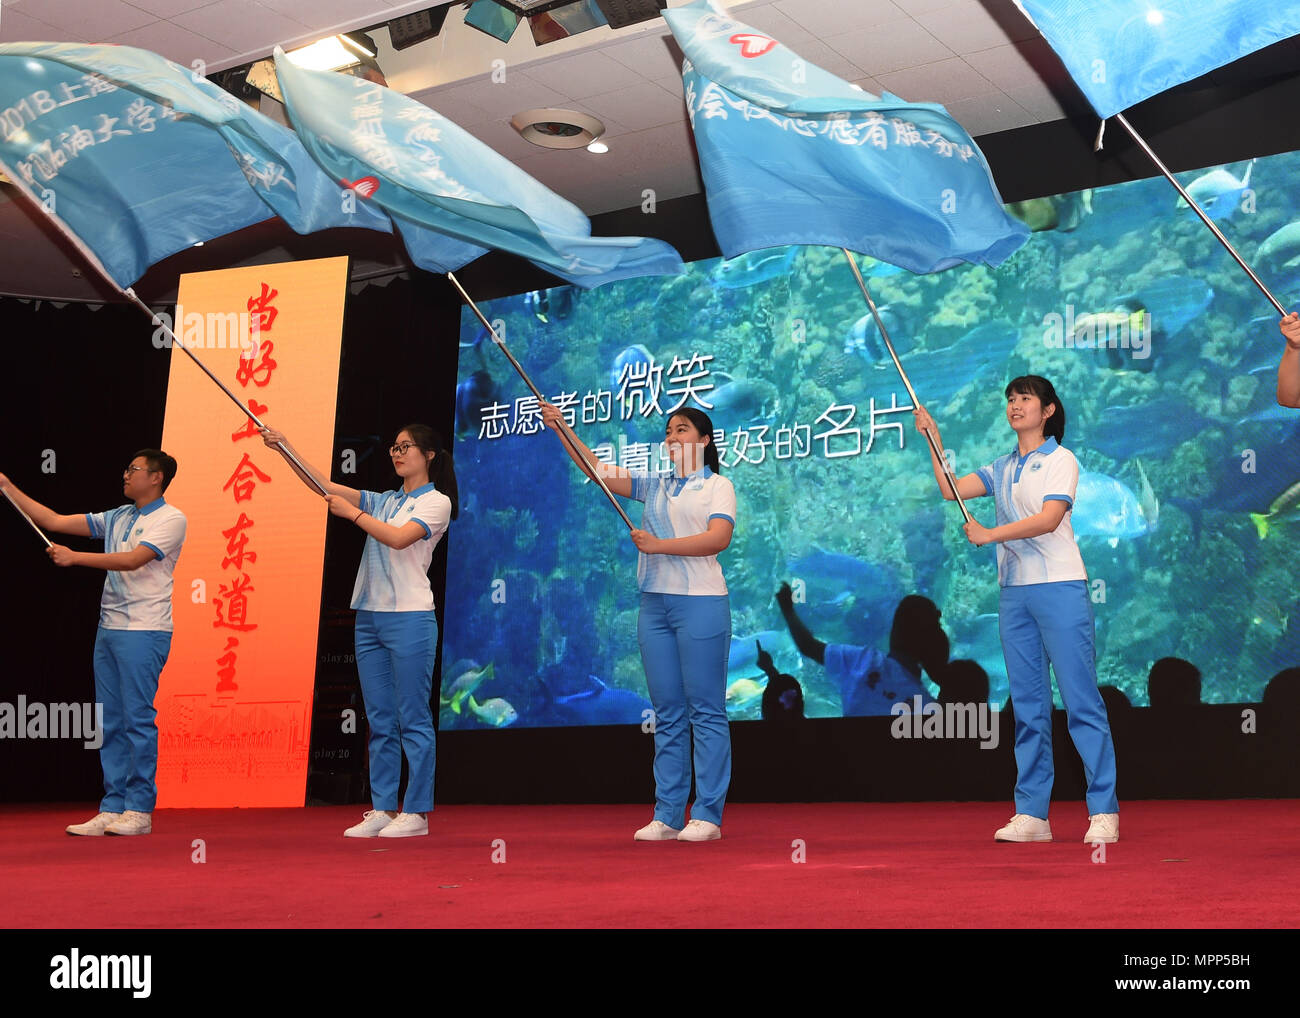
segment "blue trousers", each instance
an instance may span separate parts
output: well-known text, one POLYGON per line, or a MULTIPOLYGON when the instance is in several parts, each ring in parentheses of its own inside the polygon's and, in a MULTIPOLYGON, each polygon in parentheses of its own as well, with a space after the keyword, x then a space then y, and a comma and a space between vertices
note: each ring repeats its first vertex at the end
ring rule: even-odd
POLYGON ((93 664, 97 702, 103 705, 103 740, 100 750, 105 792, 100 805, 100 811, 119 813, 127 810, 152 813, 157 799, 156 773, 158 752, 155 700, 161 672, 169 653, 173 633, 163 631, 111 630, 100 627, 95 641, 93 664))
POLYGON ((650 696, 655 714, 654 745, 654 775, 657 793, 654 818, 676 829, 683 828, 691 783, 691 743, 694 738, 694 769, 697 793, 691 817, 720 825, 731 772, 731 742, 725 706, 727 666, 731 634, 729 597, 642 593, 638 624, 638 638, 650 696))
POLYGON ((1085 580, 1001 587, 999 625, 1014 711, 1017 776, 1015 811, 1043 819, 1047 819, 1054 776, 1052 741, 1052 697, 1048 667, 1050 661, 1065 708, 1070 736, 1083 762, 1087 784, 1086 798, 1089 814, 1117 813, 1115 755, 1105 706, 1098 689, 1095 665, 1094 621, 1085 580))
POLYGON ((375 612, 357 611, 355 625, 355 654, 369 727, 369 770, 374 810, 397 811, 403 751, 408 760, 408 781, 403 811, 410 813, 432 812, 435 763, 435 731, 430 700, 438 634, 435 612, 375 612))

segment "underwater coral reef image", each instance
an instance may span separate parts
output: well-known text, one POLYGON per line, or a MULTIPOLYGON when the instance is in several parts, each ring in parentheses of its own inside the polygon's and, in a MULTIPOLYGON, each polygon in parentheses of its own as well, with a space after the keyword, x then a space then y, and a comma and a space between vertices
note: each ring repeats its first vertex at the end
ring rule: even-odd
MULTIPOLYGON (((1300 662, 1294 614, 1300 511, 1300 413, 1275 403, 1276 369, 1284 345, 1266 301, 1165 181, 1152 179, 1008 206, 1034 230, 1028 243, 996 270, 972 265, 923 277, 858 257, 885 327, 921 402, 935 416, 959 477, 1014 449, 1003 388, 1015 376, 1038 373, 1052 380, 1068 415, 1063 445, 1076 454, 1081 470, 1071 521, 1088 573, 1096 624, 1098 681, 1145 705, 1148 671, 1157 658, 1182 657, 1202 670, 1206 702, 1257 702, 1271 676, 1300 662)), ((566 413, 578 435, 605 461, 639 469, 667 469, 660 444, 673 409, 696 405, 714 421, 723 472, 734 484, 739 505, 733 540, 720 559, 730 592, 733 633, 726 702, 732 719, 757 719, 767 678, 757 664, 759 647, 801 685, 808 717, 840 715, 839 689, 796 648, 773 595, 790 582, 800 616, 819 641, 887 648, 893 609, 906 594, 923 593, 940 607, 953 658, 975 660, 988 675, 993 705, 1007 701, 1007 684, 997 629, 998 589, 994 547, 973 548, 962 534, 960 509, 940 497, 905 389, 841 250, 791 247, 693 263, 682 276, 635 279, 587 291, 564 287, 485 302, 482 308, 544 395, 566 413)), ((463 510, 450 539, 440 724, 446 728, 642 723, 650 709, 636 638, 636 553, 622 521, 541 422, 535 400, 469 309, 462 316, 455 452, 463 510)), ((1300 164, 1294 153, 1185 173, 1180 179, 1283 301, 1300 285, 1300 216, 1283 202, 1300 164)), ((992 498, 968 503, 976 519, 993 524, 992 498)), ((635 523, 642 507, 624 500, 635 523)))

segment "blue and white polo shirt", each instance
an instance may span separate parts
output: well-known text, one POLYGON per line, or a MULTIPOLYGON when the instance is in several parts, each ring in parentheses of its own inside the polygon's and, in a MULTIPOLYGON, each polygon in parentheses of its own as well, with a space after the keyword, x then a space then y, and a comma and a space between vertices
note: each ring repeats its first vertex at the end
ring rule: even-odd
MULTIPOLYGON (((976 472, 987 492, 995 497, 997 526, 1018 521, 1040 513, 1048 501, 1061 500, 1072 509, 1080 471, 1074 455, 1050 437, 1041 446, 1020 458, 1017 451, 999 458, 976 472)), ((1051 533, 1032 538, 1001 542, 996 544, 999 581, 1001 587, 1087 579, 1086 571, 1073 534, 1069 509, 1058 527, 1051 533)))
MULTIPOLYGON (((628 472, 632 482, 631 497, 645 504, 641 528, 662 539, 692 536, 707 532, 711 519, 722 518, 735 525, 736 500, 733 483, 705 466, 686 477, 635 471, 628 472)), ((728 591, 717 556, 640 555, 638 563, 638 585, 642 592, 715 596, 726 595, 728 591)))
POLYGON ((351 605, 352 609, 384 612, 429 611, 434 609, 434 600, 428 573, 434 549, 448 528, 451 512, 451 500, 430 482, 408 493, 401 490, 383 492, 361 491, 360 509, 380 521, 399 528, 413 520, 421 525, 425 533, 421 539, 401 550, 394 549, 368 535, 355 583, 351 605))
POLYGON ((101 601, 100 627, 113 630, 173 631, 172 610, 173 574, 186 534, 186 519, 183 513, 160 497, 141 508, 127 504, 103 513, 89 513, 84 515, 92 537, 103 539, 105 554, 129 552, 144 544, 154 552, 154 558, 135 571, 108 570, 101 601))

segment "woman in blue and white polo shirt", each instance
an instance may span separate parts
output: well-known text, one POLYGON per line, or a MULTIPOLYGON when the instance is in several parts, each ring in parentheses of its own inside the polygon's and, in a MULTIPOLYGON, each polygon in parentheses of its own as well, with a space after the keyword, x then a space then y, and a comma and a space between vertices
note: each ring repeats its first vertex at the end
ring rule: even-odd
MULTIPOLYGON (((427 813, 433 810, 435 731, 430 700, 438 634, 432 590, 427 574, 435 547, 458 512, 456 481, 451 457, 436 432, 422 423, 403 427, 389 451, 401 488, 385 492, 362 491, 334 483, 299 457, 325 491, 330 513, 350 520, 367 534, 350 607, 356 610, 355 651, 369 729, 369 770, 373 808, 343 834, 348 838, 427 836, 427 813), (397 813, 402 753, 406 753, 409 771, 403 812, 397 813)), ((265 428, 262 436, 273 449, 285 441, 281 433, 265 428)), ((300 470, 286 457, 294 471, 311 486, 300 470)))
MULTIPOLYGON (((643 527, 629 534, 639 550, 638 579, 641 596, 637 635, 655 717, 654 740, 655 812, 652 822, 634 833, 635 841, 708 841, 718 839, 731 768, 730 734, 725 705, 727 667, 731 633, 728 591, 717 557, 731 542, 737 505, 733 485, 720 475, 711 419, 695 408, 683 408, 669 417, 664 438, 675 472, 658 476, 603 464, 575 437, 581 459, 565 443, 565 449, 588 477, 598 470, 612 492, 644 502, 643 527), (686 809, 690 788, 692 736, 697 796, 687 824, 686 809)), ((545 402, 541 406, 544 422, 558 434, 562 425, 561 412, 545 402)))
MULTIPOLYGON (((1017 449, 956 482, 962 499, 994 495, 997 525, 989 530, 974 520, 965 524, 966 538, 977 547, 996 541, 1000 592, 999 626, 1014 709, 1016 770, 1015 813, 1007 825, 995 832, 995 841, 1044 842, 1052 840, 1048 816, 1053 780, 1050 662, 1065 706, 1070 734, 1084 764, 1090 824, 1084 842, 1116 843, 1119 829, 1115 757, 1106 709, 1097 686, 1093 621, 1086 571, 1071 529, 1071 514, 1080 470, 1074 455, 1062 447, 1066 412, 1050 381, 1030 374, 1012 380, 1005 389, 1007 420, 1017 437, 1017 449)), ((919 431, 931 430, 941 450, 938 428, 923 407, 914 412, 919 431)), ((954 498, 933 449, 931 455, 935 476, 946 499, 954 498)))

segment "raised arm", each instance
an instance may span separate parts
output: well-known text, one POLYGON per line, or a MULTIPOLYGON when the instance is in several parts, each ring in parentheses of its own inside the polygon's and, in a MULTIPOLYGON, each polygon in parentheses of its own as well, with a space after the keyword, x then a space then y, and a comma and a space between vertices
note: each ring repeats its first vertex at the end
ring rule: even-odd
POLYGON ((826 643, 816 639, 797 615, 794 609, 792 589, 788 583, 783 583, 776 595, 776 599, 794 641, 801 654, 820 664, 825 664, 826 643))
MULTIPOLYGON (((561 412, 554 406, 544 401, 538 401, 542 417, 547 427, 556 432, 565 451, 586 476, 594 480, 598 470, 612 494, 631 497, 632 479, 623 468, 601 463, 590 450, 564 421, 561 412), (563 439, 566 431, 577 452, 563 439)), ((674 554, 688 554, 682 551, 674 554)), ((705 552, 697 554, 712 554, 705 552)))
POLYGON ((0 487, 41 529, 83 537, 91 536, 89 523, 83 514, 63 515, 57 513, 23 493, 4 474, 0 474, 0 487))
POLYGON ((283 434, 273 429, 265 428, 260 431, 267 446, 279 452, 294 472, 313 493, 318 493, 317 488, 312 484, 313 479, 330 495, 338 496, 344 499, 352 506, 356 508, 360 507, 361 494, 359 490, 335 483, 304 459, 288 442, 283 434), (294 463, 279 446, 282 444, 291 451, 310 472, 310 477, 294 463))
MULTIPOLYGON (((957 480, 957 491, 964 500, 983 496, 987 494, 983 481, 975 474, 969 474, 957 480)), ((941 454, 943 450, 942 440, 937 426, 928 412, 923 406, 918 406, 914 412, 917 430, 923 434, 927 429, 932 433, 941 454)), ((927 442, 935 478, 944 500, 955 501, 943 467, 934 451, 927 442)))

